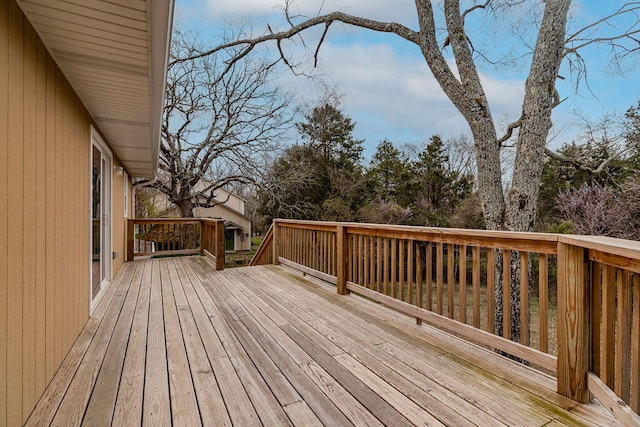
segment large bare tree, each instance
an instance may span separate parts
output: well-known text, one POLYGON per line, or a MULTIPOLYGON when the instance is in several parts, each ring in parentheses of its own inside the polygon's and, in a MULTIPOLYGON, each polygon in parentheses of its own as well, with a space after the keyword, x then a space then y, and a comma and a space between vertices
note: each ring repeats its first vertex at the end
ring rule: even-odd
MULTIPOLYGON (((290 94, 272 84, 274 63, 257 57, 237 59, 228 64, 222 55, 195 58, 185 61, 181 59, 200 51, 197 34, 182 31, 178 25, 172 34, 171 59, 168 69, 166 96, 163 116, 158 177, 147 184, 164 193, 170 202, 179 207, 182 217, 193 217, 193 207, 209 207, 217 203, 215 190, 235 184, 251 183, 258 172, 264 168, 265 161, 279 146, 280 139, 293 124, 293 104, 290 94)), ((228 55, 235 56, 240 52, 230 51, 228 55)))
MULTIPOLYGON (((206 57, 223 52, 230 48, 242 49, 235 59, 240 60, 264 42, 274 41, 285 64, 292 64, 283 48, 283 40, 300 40, 304 31, 317 26, 324 27, 314 52, 316 60, 321 46, 332 25, 338 22, 383 33, 393 34, 419 47, 432 73, 444 92, 466 120, 473 136, 476 154, 478 186, 487 227, 496 230, 529 231, 533 228, 548 135, 552 125, 551 112, 560 102, 556 84, 564 58, 572 58, 571 65, 578 65, 579 71, 584 71, 581 50, 594 43, 603 43, 610 47, 613 55, 622 56, 629 55, 639 48, 635 37, 640 31, 639 19, 640 2, 621 2, 618 10, 577 31, 569 33, 566 28, 572 0, 550 0, 525 2, 521 0, 476 0, 466 3, 469 7, 463 10, 459 0, 444 0, 437 2, 426 0, 415 0, 418 28, 411 28, 395 22, 383 22, 337 11, 302 20, 294 18, 289 14, 290 2, 285 3, 284 11, 290 27, 281 31, 273 31, 270 26, 263 36, 240 39, 204 51, 192 57, 206 57), (465 25, 470 14, 491 13, 529 4, 539 13, 530 13, 531 40, 522 39, 523 46, 531 46, 530 61, 521 113, 518 120, 508 126, 505 135, 499 135, 481 80, 477 62, 479 58, 487 59, 483 52, 474 49, 473 36, 465 25), (503 184, 500 150, 509 140, 516 150, 511 185, 503 184), (629 17, 630 25, 611 32, 615 19, 629 17), (435 22, 444 22, 446 28, 441 32, 435 22), (455 70, 447 59, 452 55, 455 65, 455 70), (509 192, 505 195, 503 189, 509 187, 509 192)), ((512 318, 518 319, 519 295, 516 281, 512 281, 512 318)), ((512 339, 519 339, 519 321, 513 321, 512 339)), ((495 321, 501 331, 501 317, 495 321)), ((226 66, 233 67, 233 60, 226 66)))

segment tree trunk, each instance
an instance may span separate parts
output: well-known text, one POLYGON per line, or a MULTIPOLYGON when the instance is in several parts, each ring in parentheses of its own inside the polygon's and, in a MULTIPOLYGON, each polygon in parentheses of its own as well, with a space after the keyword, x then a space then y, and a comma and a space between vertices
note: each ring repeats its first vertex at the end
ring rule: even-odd
MULTIPOLYGON (((552 124, 551 115, 556 99, 555 83, 563 56, 567 17, 571 0, 547 0, 544 14, 535 48, 530 71, 526 84, 522 113, 521 124, 518 137, 513 179, 508 198, 504 228, 510 231, 532 231, 534 224, 542 172, 544 155, 548 134, 552 124)), ((517 253, 513 252, 511 261, 510 310, 511 325, 510 332, 512 340, 518 341, 520 337, 520 271, 517 253)), ((495 320, 496 331, 502 331, 502 317, 503 307, 502 294, 496 289, 496 313, 502 313, 495 320)), ((497 267, 497 277, 501 278, 501 268, 497 267)), ((502 284, 502 280, 496 280, 496 288, 502 284)))
POLYGON ((530 71, 526 84, 522 113, 522 121, 518 136, 516 158, 505 223, 506 229, 513 231, 531 231, 534 224, 542 172, 544 155, 548 134, 552 124, 551 115, 556 99, 555 84, 563 57, 565 39, 567 16, 571 0, 547 0, 544 14, 535 48, 530 71))
POLYGON ((193 205, 190 199, 184 199, 178 205, 181 215, 182 218, 192 218, 194 217, 193 212, 193 205))

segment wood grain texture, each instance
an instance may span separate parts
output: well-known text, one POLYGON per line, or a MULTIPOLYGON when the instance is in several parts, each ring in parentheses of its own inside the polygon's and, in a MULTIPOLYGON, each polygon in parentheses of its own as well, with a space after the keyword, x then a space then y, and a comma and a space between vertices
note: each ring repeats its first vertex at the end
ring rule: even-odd
MULTIPOLYGON (((8 178, 7 174, 8 152, 8 125, 9 103, 8 93, 9 79, 9 2, 3 1, 0 5, 0 218, 8 218, 8 178)), ((6 348, 8 336, 8 273, 9 269, 8 260, 8 230, 7 223, 3 221, 0 225, 0 347, 6 348)), ((7 351, 0 351, 0 424, 7 425, 7 351)))
POLYGON ((616 316, 615 312, 616 300, 615 268, 610 266, 604 266, 602 273, 602 304, 601 359, 601 372, 600 377, 608 387, 613 388, 614 384, 615 372, 614 368, 615 360, 615 322, 616 316))
POLYGON ((640 414, 640 279, 637 274, 633 276, 633 314, 631 328, 632 328, 631 369, 631 385, 632 385, 630 406, 633 411, 640 414))
POLYGON ((591 372, 587 376, 588 388, 594 395, 610 412, 614 414, 621 423, 626 426, 640 426, 640 416, 622 401, 619 398, 607 385, 603 383, 601 379, 591 372))
POLYGON ((630 403, 631 377, 631 341, 632 309, 632 300, 631 275, 628 270, 620 270, 618 281, 617 310, 616 328, 617 326, 616 340, 615 386, 614 391, 625 403, 630 403))
MULTIPOLYGON (((424 310, 431 318, 420 326, 400 313, 355 295, 337 296, 334 287, 284 266, 263 266, 215 271, 204 256, 126 262, 96 312, 79 350, 73 349, 65 369, 67 380, 53 381, 63 388, 47 392, 49 410, 37 409, 36 413, 57 414, 55 422, 91 424, 93 409, 82 409, 80 395, 106 396, 93 369, 110 370, 120 385, 117 400, 110 399, 115 424, 158 425, 152 408, 160 390, 165 402, 164 410, 166 425, 181 409, 174 393, 184 393, 186 383, 192 382, 196 407, 190 422, 196 425, 298 425, 302 423, 332 425, 405 425, 545 425, 555 421, 568 425, 610 425, 611 419, 589 406, 581 406, 553 392, 553 378, 434 328, 440 318, 452 325, 461 324, 424 310), (127 351, 113 351, 121 340, 128 340, 127 351), (82 419, 62 417, 67 412, 88 414, 82 419), (170 380, 171 372, 180 372, 188 378, 170 380), (152 366, 168 352, 169 361, 152 366), (130 305, 138 287, 135 309, 130 305), (120 373, 107 367, 122 365, 120 373), (177 367, 180 358, 188 364, 177 367), (159 341, 159 331, 166 331, 159 341)), ((31 419, 29 425, 49 425, 51 418, 31 419)), ((416 305, 393 299, 398 304, 417 310, 416 305)))
POLYGON ((540 351, 548 352, 548 340, 549 342, 548 333, 549 328, 548 321, 548 302, 549 298, 548 283, 548 258, 546 254, 539 254, 539 313, 539 321, 540 351))
POLYGON ((583 403, 589 401, 589 392, 586 382, 590 359, 590 334, 588 276, 585 249, 560 243, 558 257, 558 369, 557 373, 558 393, 583 403))

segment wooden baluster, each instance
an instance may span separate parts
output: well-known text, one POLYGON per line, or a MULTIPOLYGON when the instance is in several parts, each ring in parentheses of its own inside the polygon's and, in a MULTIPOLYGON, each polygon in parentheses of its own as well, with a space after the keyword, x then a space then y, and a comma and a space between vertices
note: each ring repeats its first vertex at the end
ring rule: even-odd
POLYGON ((495 333, 495 270, 496 266, 495 261, 495 250, 492 248, 486 248, 487 258, 487 327, 487 331, 491 333, 495 333))
POLYGON ((480 329, 480 301, 481 297, 480 288, 480 248, 476 246, 472 246, 472 275, 473 297, 473 326, 480 329))
POLYGON ((466 299, 466 269, 467 249, 467 245, 460 245, 459 266, 459 290, 460 294, 459 309, 460 311, 459 318, 461 322, 466 323, 466 306, 467 308, 466 299))
POLYGON ((381 279, 383 259, 382 258, 381 238, 378 236, 376 239, 376 248, 377 252, 376 261, 377 259, 376 266, 376 291, 381 293, 381 279))
POLYGON ((322 273, 330 274, 329 264, 328 237, 329 239, 328 232, 324 231, 321 231, 321 243, 320 258, 319 263, 322 273))
POLYGON ((401 239, 398 240, 399 246, 399 255, 398 268, 399 278, 398 282, 399 294, 399 299, 404 301, 405 297, 405 281, 406 283, 405 276, 406 263, 405 254, 405 247, 406 241, 401 239))
POLYGON ((626 403, 630 403, 630 376, 631 328, 631 293, 630 272, 627 270, 618 270, 617 327, 615 378, 615 393, 626 403))
POLYGON ((433 247, 431 242, 426 242, 425 261, 425 295, 426 309, 432 312, 433 308, 432 288, 433 286, 433 247))
POLYGON ((375 283, 375 267, 377 263, 376 260, 376 241, 374 237, 370 235, 369 240, 369 266, 370 270, 369 274, 370 286, 371 289, 376 289, 375 283))
POLYGON ((396 238, 390 238, 391 250, 391 297, 396 298, 396 294, 397 272, 397 245, 398 243, 396 238))
POLYGON ((505 249, 503 252, 503 274, 502 278, 503 284, 503 333, 503 337, 507 339, 511 339, 511 300, 510 296, 511 274, 511 251, 505 249))
POLYGON ((444 282, 443 273, 443 243, 439 242, 436 245, 436 312, 442 316, 443 310, 443 280, 444 282))
POLYGON ((415 294, 414 287, 415 289, 414 276, 414 266, 413 268, 414 260, 414 240, 407 240, 408 247, 407 260, 407 297, 406 302, 414 305, 415 294))
POLYGON ((370 259, 369 255, 370 251, 369 246, 369 236, 363 236, 363 274, 364 272, 363 281, 363 285, 368 288, 371 288, 370 282, 369 267, 370 259))
POLYGON ((615 374, 614 367, 615 345, 615 300, 616 296, 615 275, 615 271, 614 267, 608 265, 604 265, 602 275, 602 349, 601 358, 602 362, 600 379, 613 391, 615 374))
MULTIPOLYGON (((423 297, 423 282, 422 259, 422 245, 418 243, 416 246, 416 253, 415 257, 416 267, 416 305, 421 308, 425 307, 424 306, 423 297)), ((419 325, 421 323, 421 319, 417 319, 419 325)))
POLYGON ((357 284, 362 285, 363 280, 362 271, 363 266, 362 251, 364 247, 364 242, 363 244, 364 237, 361 233, 358 236, 358 242, 356 252, 356 262, 358 275, 355 281, 357 284))
POLYGON ((527 346, 530 344, 529 327, 529 280, 528 265, 529 261, 528 252, 522 251, 520 253, 520 343, 527 346))
POLYGON ((602 316, 601 311, 602 298, 601 291, 602 287, 601 264, 596 262, 591 262, 591 309, 590 313, 592 338, 591 337, 592 347, 592 371, 600 378, 601 370, 601 353, 600 349, 601 343, 601 322, 602 316))
POLYGON ((308 260, 309 262, 310 242, 309 230, 304 229, 302 230, 301 231, 302 237, 301 241, 302 249, 302 260, 301 264, 307 266, 309 265, 308 260))
POLYGON ((539 349, 543 352, 548 352, 548 302, 549 298, 548 291, 548 258, 547 254, 539 254, 539 329, 540 327, 539 334, 540 340, 539 349))
POLYGON ((383 292, 385 295, 389 295, 388 283, 389 277, 390 257, 389 238, 383 238, 384 246, 384 269, 382 281, 383 285, 383 292))
POLYGON ((447 244, 447 289, 448 293, 447 296, 448 316, 450 319, 454 319, 455 305, 455 295, 454 291, 455 285, 455 245, 451 244, 447 244))
POLYGON ((632 345, 631 354, 632 358, 631 369, 632 376, 631 381, 632 388, 630 405, 632 410, 640 414, 640 282, 639 277, 637 273, 634 273, 632 281, 633 285, 633 304, 632 327, 632 345))

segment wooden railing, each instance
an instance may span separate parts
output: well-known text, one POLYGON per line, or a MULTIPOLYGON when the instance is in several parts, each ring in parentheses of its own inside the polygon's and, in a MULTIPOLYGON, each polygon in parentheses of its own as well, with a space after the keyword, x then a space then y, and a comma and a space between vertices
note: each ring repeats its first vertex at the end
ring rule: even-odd
POLYGON ((640 423, 640 299, 640 289, 635 284, 640 281, 640 243, 608 238, 532 233, 523 233, 346 223, 275 220, 271 230, 272 238, 264 240, 251 265, 281 263, 336 285, 338 294, 357 293, 416 318, 418 323, 424 321, 472 341, 520 359, 557 376, 558 392, 580 402, 588 401, 592 393, 625 424, 640 423), (520 319, 520 336, 512 336, 511 319, 520 319))
POLYGON ((127 260, 134 260, 136 256, 158 256, 191 255, 196 254, 213 257, 217 269, 224 269, 224 221, 200 218, 195 219, 191 218, 185 219, 176 218, 162 219, 128 219, 127 246, 127 260))
POLYGON ((253 258, 249 266, 273 264, 273 259, 272 257, 273 253, 272 249, 273 229, 273 223, 269 228, 263 239, 261 244, 253 258))

